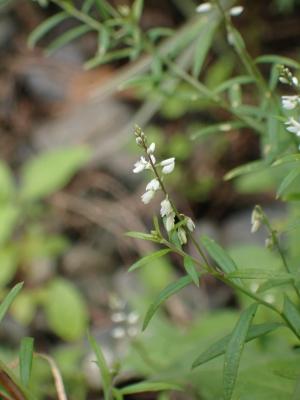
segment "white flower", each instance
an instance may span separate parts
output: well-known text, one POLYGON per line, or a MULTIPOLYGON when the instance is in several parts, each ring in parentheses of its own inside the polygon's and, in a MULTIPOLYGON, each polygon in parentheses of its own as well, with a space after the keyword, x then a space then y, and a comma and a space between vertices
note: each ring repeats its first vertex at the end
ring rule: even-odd
POLYGON ((149 164, 145 159, 144 157, 141 157, 134 165, 133 173, 138 173, 144 170, 145 169, 149 168, 149 164))
POLYGON ((201 4, 196 8, 196 12, 200 13, 204 13, 209 12, 212 8, 212 4, 210 2, 206 2, 201 4))
POLYGON ((174 170, 175 164, 175 158, 173 157, 162 161, 160 164, 163 168, 162 167, 162 171, 164 174, 168 174, 170 173, 174 170))
POLYGON ((148 183, 146 187, 146 191, 151 191, 149 190, 155 191, 159 190, 160 186, 160 184, 157 178, 153 179, 148 183))
POLYGON ((155 150, 156 145, 155 145, 154 141, 153 143, 150 143, 152 144, 148 147, 147 152, 149 154, 153 154, 155 150))
POLYGON ((162 217, 167 216, 171 213, 173 212, 173 210, 172 206, 170 202, 166 197, 161 203, 161 208, 160 213, 162 217))
POLYGON ((156 161, 155 156, 152 154, 149 155, 149 156, 153 164, 155 165, 156 161))
POLYGON ((298 136, 300 136, 300 123, 293 118, 289 118, 287 122, 285 122, 286 128, 289 132, 296 134, 298 136))
POLYGON ((261 225, 261 215, 257 210, 255 207, 251 215, 251 233, 253 233, 257 232, 261 225))
POLYGON ((112 337, 116 339, 120 339, 124 337, 125 337, 126 333, 125 329, 121 327, 117 327, 112 330, 112 337))
POLYGON ((291 110, 295 108, 299 102, 299 96, 295 95, 291 96, 282 96, 282 104, 283 108, 288 109, 286 110, 291 110))
POLYGON ((178 233, 178 238, 179 240, 181 245, 186 244, 187 242, 187 238, 185 230, 181 227, 178 230, 177 235, 178 233))
POLYGON ((193 232, 195 228, 195 225, 192 219, 188 217, 186 221, 186 225, 190 232, 193 232))
POLYGON ((234 6, 236 7, 232 7, 229 12, 231 16, 239 16, 244 11, 244 7, 242 6, 234 6))
POLYGON ((297 77, 293 77, 292 80, 293 84, 296 86, 298 86, 298 82, 299 84, 297 77))
POLYGON ((141 137, 137 137, 136 140, 136 144, 140 146, 141 146, 143 142, 141 137))
POLYGON ((284 77, 280 76, 279 79, 279 81, 282 83, 287 84, 290 82, 284 77))
POLYGON ((155 191, 153 190, 149 190, 145 192, 141 197, 143 203, 145 204, 149 204, 150 202, 153 198, 155 194, 155 191))
POLYGON ((172 212, 166 216, 165 223, 166 230, 169 232, 174 228, 175 222, 175 214, 176 213, 172 212))

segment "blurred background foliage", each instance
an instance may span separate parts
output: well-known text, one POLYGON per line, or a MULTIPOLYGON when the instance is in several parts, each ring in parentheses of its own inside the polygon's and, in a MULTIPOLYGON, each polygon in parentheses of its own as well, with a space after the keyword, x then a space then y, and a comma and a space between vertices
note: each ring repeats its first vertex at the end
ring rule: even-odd
MULTIPOLYGON (((156 142, 159 157, 177 157, 176 172, 167 180, 181 210, 197 221, 197 235, 208 233, 227 247, 238 264, 246 268, 257 267, 261 264, 277 270, 275 254, 264 248, 265 233, 253 237, 250 233, 250 215, 254 204, 261 203, 279 230, 287 226, 282 235, 291 262, 296 268, 299 255, 299 175, 283 194, 284 200, 294 200, 285 204, 273 201, 279 185, 291 167, 285 164, 274 168, 269 166, 277 157, 296 150, 298 144, 284 131, 277 90, 278 62, 299 69, 299 0, 244 1, 245 12, 234 21, 266 82, 266 87, 277 96, 273 104, 259 94, 266 89, 242 63, 228 43, 223 23, 214 14, 211 20, 195 16, 196 1, 146 1, 143 11, 139 1, 41 1, 10 0, 1 2, 0 17, 0 143, 1 153, 0 176, 0 290, 3 297, 15 282, 24 281, 24 286, 3 322, 0 335, 2 359, 10 363, 22 336, 34 336, 37 350, 51 354, 59 365, 70 399, 97 398, 101 380, 91 361, 90 350, 85 338, 88 325, 112 366, 122 359, 118 386, 158 376, 171 382, 191 382, 190 390, 184 396, 213 399, 220 395, 221 369, 218 359, 190 373, 190 354, 200 353, 215 339, 228 333, 246 299, 208 278, 200 289, 192 288, 169 300, 144 333, 140 334, 140 320, 154 296, 171 281, 183 273, 183 268, 176 256, 161 259, 130 275, 126 269, 137 257, 153 250, 152 245, 131 240, 123 236, 126 230, 147 230, 159 202, 145 208, 139 201, 145 182, 131 173, 133 163, 138 155, 132 140, 132 126, 137 122, 144 126, 149 139, 156 142), (224 175, 236 167, 262 159, 261 164, 250 164, 250 174, 238 174, 236 180, 224 180, 224 175), (266 53, 290 59, 272 57, 256 59, 266 53), (192 83, 184 75, 191 71, 192 83), (272 142, 272 133, 276 128, 278 133, 272 142), (195 82, 203 83, 199 91, 195 82)), ((300 374, 298 359, 292 350, 294 343, 289 333, 281 330, 246 347, 236 399, 287 399, 295 377, 300 374)), ((56 398, 50 373, 44 360, 35 361, 30 385, 39 398, 56 398)), ((261 310, 260 321, 272 321, 268 312, 261 310)))

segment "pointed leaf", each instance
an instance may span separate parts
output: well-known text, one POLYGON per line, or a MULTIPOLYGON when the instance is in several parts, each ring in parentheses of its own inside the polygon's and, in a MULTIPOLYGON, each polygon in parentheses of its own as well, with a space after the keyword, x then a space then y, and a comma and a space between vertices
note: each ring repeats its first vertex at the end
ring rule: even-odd
POLYGON ((156 252, 150 254, 140 259, 136 262, 129 268, 129 272, 131 272, 151 262, 156 259, 161 257, 167 254, 172 250, 168 249, 163 249, 156 252))
POLYGON ((140 20, 142 13, 144 4, 144 0, 134 0, 134 2, 132 6, 132 14, 135 20, 138 21, 140 20))
POLYGON ((239 129, 245 127, 246 125, 245 123, 238 121, 231 121, 227 122, 218 124, 213 124, 199 129, 195 132, 191 134, 191 139, 194 140, 200 138, 206 137, 207 136, 218 133, 223 133, 231 131, 235 129, 239 129))
POLYGON ((10 306, 22 288, 23 284, 23 282, 22 282, 15 285, 6 296, 0 305, 0 322, 1 322, 7 311, 10 306))
POLYGON ((300 313, 299 309, 295 306, 287 296, 285 296, 284 301, 283 309, 282 313, 291 326, 292 328, 299 337, 300 335, 300 313))
POLYGON ((81 25, 76 27, 69 30, 63 34, 59 36, 56 40, 52 41, 48 47, 47 45, 47 52, 46 50, 47 55, 51 55, 52 54, 57 50, 68 44, 70 42, 91 31, 92 31, 92 28, 86 25, 81 25))
POLYGON ((292 169, 285 177, 281 183, 277 191, 276 197, 278 198, 282 196, 282 195, 293 182, 300 174, 300 169, 296 168, 298 169, 292 169))
POLYGON ((300 160, 300 154, 298 153, 294 154, 289 154, 276 160, 272 165, 273 166, 278 166, 286 163, 290 163, 299 162, 300 160))
POLYGON ((173 383, 161 382, 140 382, 142 383, 133 384, 126 387, 120 389, 121 394, 123 395, 127 395, 146 392, 154 392, 158 391, 175 390, 179 391, 184 390, 180 386, 173 383))
POLYGON ((256 58, 255 61, 257 63, 269 63, 280 64, 293 68, 300 69, 300 64, 294 60, 287 57, 275 55, 264 55, 256 58))
POLYGON ((230 180, 239 176, 242 175, 246 174, 260 171, 266 167, 266 165, 264 161, 258 160, 260 161, 256 161, 245 164, 239 167, 233 169, 226 174, 224 178, 226 180, 230 180))
POLYGON ((186 271, 193 281, 198 288, 199 286, 199 275, 196 268, 193 260, 190 256, 186 255, 185 257, 184 255, 184 267, 186 271))
MULTIPOLYGON (((199 356, 193 363, 192 368, 198 367, 199 366, 219 356, 224 354, 227 346, 231 337, 230 333, 212 345, 199 356)), ((248 332, 245 342, 248 342, 265 335, 285 325, 277 323, 266 323, 264 324, 259 324, 251 326, 248 332)))
POLYGON ((174 282, 170 284, 167 287, 161 291, 156 300, 152 303, 147 312, 143 323, 143 330, 145 330, 156 311, 162 303, 168 299, 170 297, 182 289, 187 286, 192 282, 192 278, 189 276, 185 276, 174 282))
POLYGON ((33 346, 34 342, 33 338, 29 337, 26 337, 22 339, 21 344, 19 355, 19 359, 20 377, 21 381, 24 386, 28 386, 30 379, 32 367, 33 353, 33 346))
POLYGON ((40 39, 44 36, 52 29, 57 25, 69 17, 68 13, 64 12, 60 12, 49 18, 48 19, 33 30, 28 39, 28 47, 33 48, 40 39))
POLYGON ((258 304, 253 304, 243 312, 240 317, 236 325, 233 330, 226 349, 224 362, 223 381, 223 386, 224 400, 231 400, 235 385, 237 377, 240 360, 243 349, 247 336, 251 323, 255 315, 257 308, 258 304))
POLYGON ((275 287, 277 287, 288 284, 291 284, 295 281, 291 275, 290 277, 288 277, 280 279, 270 279, 260 285, 256 292, 257 293, 262 293, 266 291, 275 287))

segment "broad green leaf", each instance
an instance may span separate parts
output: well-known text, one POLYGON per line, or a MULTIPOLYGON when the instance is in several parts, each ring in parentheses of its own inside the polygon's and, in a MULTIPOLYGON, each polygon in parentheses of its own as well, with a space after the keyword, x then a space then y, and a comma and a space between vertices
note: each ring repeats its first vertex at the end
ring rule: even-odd
POLYGON ((163 256, 167 254, 172 250, 169 249, 163 249, 156 252, 150 254, 140 259, 136 262, 129 268, 129 272, 133 271, 145 265, 150 263, 154 260, 163 256))
POLYGON ((25 200, 29 200, 31 201, 43 198, 52 194, 66 185, 77 171, 88 161, 90 152, 86 147, 75 147, 74 148, 70 148, 54 150, 37 156, 24 165, 21 174, 21 197, 25 200))
POLYGON ((23 282, 22 282, 15 285, 6 296, 0 305, 0 322, 1 322, 5 315, 8 309, 18 294, 22 288, 23 284, 23 282))
POLYGON ((199 34, 197 40, 197 45, 195 49, 194 61, 192 71, 194 77, 198 78, 202 69, 205 59, 211 46, 212 41, 214 37, 219 21, 216 19, 210 19, 207 23, 203 24, 202 28, 199 30, 199 34))
POLYGON ((256 58, 255 61, 257 63, 272 63, 279 64, 293 68, 300 69, 300 64, 294 60, 287 57, 280 56, 276 55, 264 55, 256 58))
POLYGON ((174 282, 173 282, 166 287, 166 288, 161 291, 156 300, 152 303, 147 312, 143 323, 143 330, 145 330, 156 311, 163 302, 182 289, 187 286, 192 282, 192 278, 189 276, 185 276, 174 282))
POLYGON ((245 123, 238 121, 231 121, 227 122, 218 124, 213 124, 209 126, 201 128, 192 134, 191 137, 192 140, 205 137, 216 133, 223 133, 231 131, 235 129, 239 129, 245 127, 246 125, 245 123))
POLYGON ((68 281, 64 279, 57 278, 50 283, 48 287, 47 294, 44 305, 48 324, 52 331, 62 338, 70 341, 80 339, 84 334, 87 326, 88 316, 87 310, 83 299, 79 291, 68 281))
POLYGON ((283 194, 297 177, 300 175, 300 168, 295 168, 297 169, 292 169, 285 177, 281 183, 277 191, 276 197, 278 198, 282 196, 283 194))
POLYGON ((32 367, 34 338, 28 337, 24 337, 21 342, 20 350, 19 355, 19 360, 20 378, 23 385, 28 387, 30 379, 32 367))
POLYGON ((103 386, 104 393, 106 394, 105 398, 110 398, 106 396, 109 395, 109 392, 111 388, 112 383, 112 379, 109 367, 106 361, 100 346, 98 342, 95 339, 95 338, 88 333, 88 340, 90 345, 92 349, 95 354, 98 367, 101 375, 103 386))
POLYGON ((13 232, 18 222, 20 214, 20 209, 16 206, 14 204, 6 203, 7 204, 3 204, 0 208, 0 245, 4 244, 5 241, 9 239, 13 232))
POLYGON ((285 318, 289 323, 292 328, 299 337, 300 335, 300 312, 299 310, 291 300, 286 296, 285 295, 283 309, 282 313, 285 318))
POLYGON ((188 255, 185 255, 183 261, 184 259, 184 267, 187 273, 191 278, 197 287, 199 287, 199 275, 195 266, 193 259, 188 255))
POLYGON ((3 201, 1 200, 7 201, 5 200, 11 199, 15 191, 14 179, 10 170, 6 164, 2 161, 0 159, 0 200, 3 201))
POLYGON ((54 53, 54 52, 68 44, 70 42, 91 31, 92 31, 92 28, 86 25, 81 25, 76 27, 69 30, 50 43, 47 47, 46 55, 50 55, 54 53))
POLYGON ((123 395, 127 395, 146 392, 151 392, 171 390, 182 391, 182 387, 173 383, 161 382, 140 382, 142 383, 133 384, 120 389, 121 394, 123 395))
POLYGON ((36 299, 35 292, 31 289, 29 290, 20 292, 16 298, 11 306, 10 312, 13 318, 23 326, 28 326, 31 322, 36 314, 37 307, 38 305, 36 299))
POLYGON ((240 360, 244 346, 248 333, 251 323, 255 315, 258 305, 253 303, 250 307, 243 311, 236 325, 233 330, 228 343, 226 349, 224 360, 223 381, 223 390, 224 400, 231 400, 235 385, 237 377, 240 360))
MULTIPOLYGON (((192 368, 197 367, 225 353, 228 344, 231 337, 231 333, 218 341, 212 345, 199 356, 193 363, 192 368)), ((283 324, 275 323, 266 323, 262 324, 259 324, 251 326, 247 334, 245 342, 248 342, 265 335, 270 333, 280 327, 284 326, 283 324)))
MULTIPOLYGON (((237 271, 237 267, 234 261, 226 251, 218 244, 212 239, 206 236, 201 237, 201 241, 203 245, 209 254, 218 265, 221 269, 221 270, 227 274, 237 271)), ((237 282, 235 283, 241 284, 240 280, 236 278, 232 280, 237 282)))
POLYGON ((68 13, 64 12, 60 12, 49 18, 44 22, 40 24, 37 28, 35 28, 29 36, 28 41, 28 47, 33 48, 40 39, 44 36, 52 29, 57 25, 69 17, 68 13))
POLYGON ((230 171, 225 175, 224 179, 226 180, 230 180, 239 176, 242 175, 246 174, 260 171, 266 167, 266 165, 264 161, 258 160, 259 161, 254 161, 235 168, 230 171))

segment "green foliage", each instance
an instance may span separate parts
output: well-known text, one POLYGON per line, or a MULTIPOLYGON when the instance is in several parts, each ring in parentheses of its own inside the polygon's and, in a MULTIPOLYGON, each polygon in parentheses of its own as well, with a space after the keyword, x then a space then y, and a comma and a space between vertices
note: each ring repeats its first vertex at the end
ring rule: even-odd
POLYGON ((33 346, 34 342, 33 338, 29 337, 26 337, 22 339, 20 348, 19 357, 20 378, 22 383, 24 386, 28 386, 30 379, 32 366, 33 354, 33 346))

